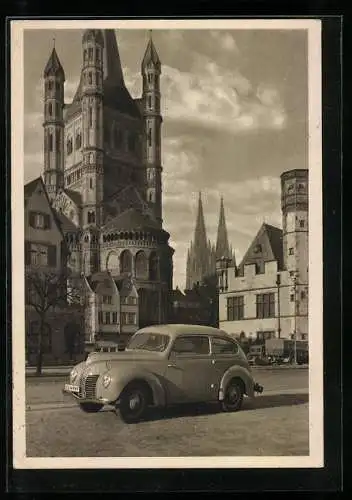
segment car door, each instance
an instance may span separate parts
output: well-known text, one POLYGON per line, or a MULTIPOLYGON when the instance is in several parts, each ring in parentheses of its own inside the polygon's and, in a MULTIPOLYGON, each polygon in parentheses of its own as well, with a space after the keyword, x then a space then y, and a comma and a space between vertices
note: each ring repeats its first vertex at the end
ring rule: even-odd
POLYGON ((177 337, 174 342, 170 352, 165 375, 167 383, 167 395, 169 403, 194 402, 206 401, 213 399, 212 394, 213 390, 212 383, 213 372, 210 351, 210 340, 208 336, 202 335, 185 335, 177 337))
POLYGON ((240 352, 238 344, 230 339, 225 338, 221 337, 211 337, 212 362, 212 366, 214 375, 214 382, 218 391, 223 374, 232 366, 237 364, 243 366, 243 361, 240 352))

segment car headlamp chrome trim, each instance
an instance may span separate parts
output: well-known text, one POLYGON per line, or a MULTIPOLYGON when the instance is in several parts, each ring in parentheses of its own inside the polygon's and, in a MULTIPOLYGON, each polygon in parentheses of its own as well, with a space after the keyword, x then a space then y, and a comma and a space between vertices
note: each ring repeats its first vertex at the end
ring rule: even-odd
POLYGON ((111 377, 109 373, 105 373, 102 378, 102 383, 104 388, 106 388, 110 385, 111 381, 111 377))

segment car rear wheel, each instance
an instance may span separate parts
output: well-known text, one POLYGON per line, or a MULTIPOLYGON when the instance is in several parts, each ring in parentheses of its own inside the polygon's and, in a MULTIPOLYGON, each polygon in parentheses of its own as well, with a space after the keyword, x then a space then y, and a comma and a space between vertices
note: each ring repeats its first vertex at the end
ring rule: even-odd
POLYGON ((144 419, 146 415, 150 398, 150 392, 148 389, 148 387, 141 383, 134 383, 126 387, 122 394, 120 398, 118 407, 120 415, 122 419, 125 423, 136 423, 144 419))
POLYGON ((92 403, 80 403, 79 405, 82 411, 83 411, 87 413, 94 413, 98 412, 102 409, 103 405, 102 404, 92 403))
POLYGON ((223 411, 228 412, 233 412, 241 410, 243 400, 244 392, 244 386, 242 381, 238 379, 235 379, 230 382, 226 388, 224 399, 221 403, 221 407, 223 411))

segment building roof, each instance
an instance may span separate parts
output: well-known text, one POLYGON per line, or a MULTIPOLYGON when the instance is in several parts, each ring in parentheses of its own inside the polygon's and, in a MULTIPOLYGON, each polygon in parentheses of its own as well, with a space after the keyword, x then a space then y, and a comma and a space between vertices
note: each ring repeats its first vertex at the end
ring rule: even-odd
POLYGON ((80 207, 82 203, 82 197, 80 193, 76 191, 68 189, 64 189, 64 191, 78 207, 80 207))
POLYGON ((130 208, 117 216, 108 222, 104 227, 104 229, 131 230, 154 229, 158 229, 158 226, 155 221, 148 216, 144 214, 140 211, 133 208, 130 208))
POLYGON ((40 183, 42 184, 44 189, 45 189, 43 181, 41 177, 38 177, 28 183, 24 185, 24 197, 27 198, 31 196, 37 187, 38 183, 40 183))
POLYGON ((283 254, 282 231, 281 229, 271 225, 263 223, 257 234, 253 240, 242 260, 241 264, 239 266, 239 273, 243 275, 244 267, 245 265, 256 264, 260 267, 260 272, 264 272, 264 263, 266 262, 277 261, 279 270, 283 269, 283 254))
POLYGON ((152 37, 150 37, 148 42, 144 56, 142 62, 142 70, 151 62, 159 69, 161 64, 160 59, 157 52, 153 42, 152 37))
POLYGON ((60 77, 64 82, 65 78, 65 74, 62 66, 57 54, 55 47, 54 47, 47 63, 44 70, 44 77, 50 76, 51 75, 60 77))
POLYGON ((55 214, 57 218, 61 228, 62 229, 64 233, 69 232, 78 232, 79 228, 64 214, 62 212, 58 211, 55 210, 55 214))

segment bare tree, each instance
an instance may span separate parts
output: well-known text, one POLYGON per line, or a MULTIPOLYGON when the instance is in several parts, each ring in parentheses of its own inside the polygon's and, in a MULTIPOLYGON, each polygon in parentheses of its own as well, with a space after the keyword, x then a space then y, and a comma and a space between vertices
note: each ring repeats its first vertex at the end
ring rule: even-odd
POLYGON ((84 295, 78 281, 75 283, 69 279, 67 272, 51 272, 40 270, 35 270, 26 272, 26 304, 33 307, 39 319, 39 327, 36 356, 36 375, 41 375, 42 371, 44 344, 44 336, 48 313, 56 309, 75 306, 81 311, 84 306, 84 295))

